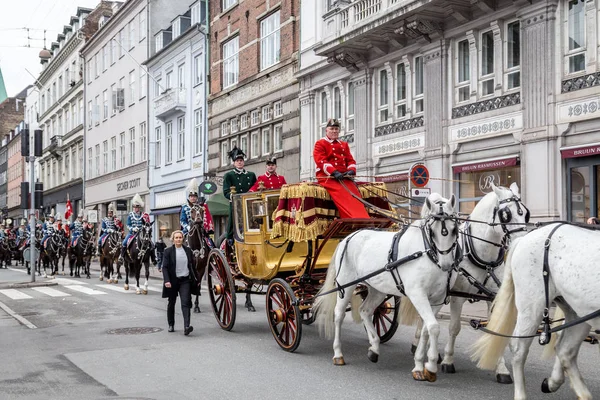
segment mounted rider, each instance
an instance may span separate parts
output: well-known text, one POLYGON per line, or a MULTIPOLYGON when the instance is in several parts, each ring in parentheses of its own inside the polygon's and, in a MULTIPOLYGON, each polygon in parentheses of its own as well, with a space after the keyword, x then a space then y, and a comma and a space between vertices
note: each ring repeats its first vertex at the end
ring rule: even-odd
POLYGON ((29 237, 29 233, 26 227, 27 222, 26 219, 21 219, 21 222, 19 227, 16 232, 17 238, 17 242, 20 243, 24 241, 29 237))
POLYGON ((101 234, 98 241, 98 255, 102 254, 102 249, 104 241, 111 233, 116 232, 121 232, 122 223, 121 225, 119 219, 114 216, 114 207, 112 203, 108 207, 107 216, 102 219, 101 224, 101 234))
POLYGON ((192 221, 192 209, 196 204, 202 207, 204 211, 203 224, 204 230, 209 234, 214 233, 213 219, 203 197, 199 203, 198 200, 198 183, 195 177, 188 184, 185 190, 186 194, 187 202, 181 206, 180 219, 180 223, 184 236, 188 234, 190 230, 192 221))
MULTIPOLYGON (((128 229, 128 232, 122 244, 122 255, 127 253, 128 244, 131 238, 135 237, 141 228, 145 225, 150 224, 150 218, 148 213, 142 212, 142 208, 144 203, 140 195, 136 193, 132 200, 133 211, 130 212, 127 218, 126 225, 128 229)), ((156 260, 154 248, 154 244, 150 242, 149 254, 154 265, 156 265, 156 260)))
POLYGON ((55 220, 54 209, 52 209, 50 214, 46 216, 47 220, 44 223, 42 227, 43 236, 41 244, 44 249, 45 245, 49 237, 56 233, 57 229, 57 228, 55 220))
POLYGON ((3 221, 1 222, 0 223, 0 239, 4 239, 6 238, 5 225, 4 221, 3 221))
POLYGON ((80 211, 77 216, 76 220, 72 223, 70 225, 69 229, 71 233, 71 240, 69 245, 70 247, 74 246, 77 238, 82 235, 84 228, 83 213, 84 212, 80 211))

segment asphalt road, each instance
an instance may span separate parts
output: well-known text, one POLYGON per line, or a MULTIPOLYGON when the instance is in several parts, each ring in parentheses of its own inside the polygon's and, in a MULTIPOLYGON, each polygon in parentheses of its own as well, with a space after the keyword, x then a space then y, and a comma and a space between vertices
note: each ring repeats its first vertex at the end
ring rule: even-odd
MULTIPOLYGON (((64 277, 53 281, 54 286, 7 289, 6 282, 26 281, 29 277, 16 268, 0 271, 0 399, 252 399, 413 399, 432 398, 455 399, 512 399, 512 385, 497 385, 492 372, 478 370, 470 361, 466 350, 480 335, 465 325, 457 342, 456 375, 440 374, 436 383, 415 382, 411 375, 413 361, 410 349, 414 328, 401 327, 393 339, 382 347, 379 362, 373 365, 366 357, 368 343, 364 329, 347 318, 343 335, 343 348, 347 366, 333 367, 331 342, 319 337, 315 326, 304 326, 301 345, 295 353, 283 352, 274 341, 266 320, 264 297, 252 296, 258 312, 249 314, 239 303, 237 320, 233 331, 225 332, 219 328, 211 311, 206 293, 199 299, 203 313, 192 315, 193 333, 187 337, 183 335, 181 314, 176 314, 176 333, 166 332, 166 300, 160 297, 161 280, 151 279, 148 296, 123 291, 122 282, 114 286, 98 281, 97 271, 90 280, 64 277), (125 328, 157 328, 146 334, 112 334, 111 330, 125 328), (19 322, 9 312, 26 319, 19 322)), ((540 392, 540 382, 551 372, 551 362, 540 360, 541 348, 534 343, 526 368, 530 399, 575 399, 567 383, 556 394, 546 395, 540 392)), ((583 343, 578 363, 592 393, 600 396, 600 376, 597 372, 598 347, 583 343)), ((447 324, 442 320, 441 350, 446 341, 447 324)))

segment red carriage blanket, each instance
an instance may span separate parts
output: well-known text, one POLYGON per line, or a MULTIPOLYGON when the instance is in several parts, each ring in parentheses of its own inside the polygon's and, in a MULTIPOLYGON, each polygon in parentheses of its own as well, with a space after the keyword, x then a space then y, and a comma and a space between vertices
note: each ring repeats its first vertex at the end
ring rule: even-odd
MULTIPOLYGON (((281 189, 278 206, 273 216, 274 223, 271 238, 284 237, 294 242, 313 240, 326 231, 331 221, 340 216, 326 189, 317 183, 301 182, 302 183, 284 185, 281 189)), ((381 209, 390 211, 391 207, 387 201, 387 194, 384 182, 375 183, 358 183, 359 190, 362 198, 366 201, 381 209)), ((370 216, 382 216, 375 211, 368 209, 370 216)))

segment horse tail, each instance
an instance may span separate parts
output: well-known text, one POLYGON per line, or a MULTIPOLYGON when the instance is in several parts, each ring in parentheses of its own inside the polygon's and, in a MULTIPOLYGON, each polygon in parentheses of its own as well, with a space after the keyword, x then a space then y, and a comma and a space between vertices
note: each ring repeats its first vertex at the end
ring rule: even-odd
POLYGON ((414 326, 419 322, 420 316, 413 304, 407 296, 403 296, 401 300, 400 309, 400 324, 408 326, 414 326))
POLYGON ((353 291, 351 299, 351 312, 353 320, 356 323, 361 323, 362 319, 360 315, 360 308, 363 301, 362 296, 353 291))
MULTIPOLYGON (((555 351, 555 347, 559 337, 560 333, 558 332, 551 335, 551 339, 549 343, 545 346, 541 358, 543 360, 549 360, 553 359, 556 355, 555 351)), ((562 309, 558 306, 557 306, 553 317, 553 321, 557 321, 565 318, 565 315, 562 309)), ((554 322, 551 324, 551 328, 557 327, 563 323, 563 321, 558 322, 554 322)))
MULTIPOLYGON (((511 265, 518 240, 511 247, 505 265, 504 275, 501 287, 494 300, 491 316, 487 325, 488 330, 504 335, 512 335, 515 328, 518 311, 515 304, 515 290, 511 265)), ((498 336, 490 334, 486 334, 475 342, 471 349, 472 353, 471 357, 480 369, 494 370, 508 343, 510 338, 498 336)))
POLYGON ((334 252, 329 265, 325 283, 319 291, 315 302, 313 306, 313 312, 316 317, 316 321, 320 335, 330 339, 332 338, 335 331, 334 314, 337 301, 337 293, 333 292, 326 295, 320 296, 319 295, 335 288, 335 284, 337 272, 337 254, 340 247, 339 244, 334 252))

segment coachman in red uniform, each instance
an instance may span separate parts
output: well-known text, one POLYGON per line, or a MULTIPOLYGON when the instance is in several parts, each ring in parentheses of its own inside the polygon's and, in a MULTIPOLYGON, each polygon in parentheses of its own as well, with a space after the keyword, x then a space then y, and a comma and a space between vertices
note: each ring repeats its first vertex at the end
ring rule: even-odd
POLYGON ((370 218, 364 206, 357 198, 361 197, 358 189, 353 179, 356 174, 356 163, 350 151, 348 143, 338 140, 340 129, 340 125, 338 119, 329 119, 326 129, 326 136, 315 143, 313 154, 314 159, 317 167, 316 172, 316 176, 319 183, 326 188, 339 211, 341 218, 370 218))
POLYGON ((276 158, 272 157, 266 161, 266 173, 258 177, 256 182, 254 184, 249 190, 249 192, 256 192, 260 187, 260 182, 263 182, 263 189, 278 189, 282 187, 286 182, 285 178, 281 175, 278 175, 276 172, 277 165, 276 158))

